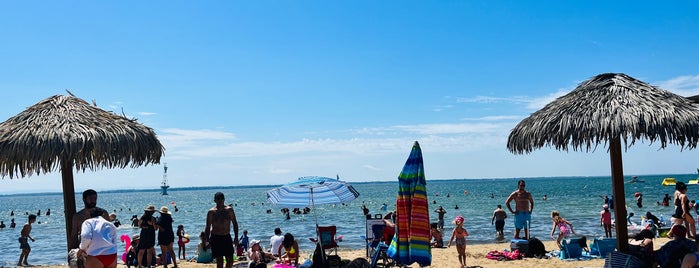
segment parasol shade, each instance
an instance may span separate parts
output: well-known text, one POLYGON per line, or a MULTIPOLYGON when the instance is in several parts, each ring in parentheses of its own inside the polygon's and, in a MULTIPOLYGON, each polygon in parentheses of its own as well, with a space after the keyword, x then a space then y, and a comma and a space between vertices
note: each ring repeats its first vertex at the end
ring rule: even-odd
POLYGON ((73 168, 79 171, 113 168, 137 167, 143 165, 159 163, 164 149, 153 130, 137 122, 90 105, 83 100, 73 96, 56 95, 41 101, 0 124, 0 176, 9 178, 30 176, 34 174, 48 173, 58 169, 62 174, 62 179, 68 249, 77 242, 77 237, 71 240, 70 233, 72 218, 76 211, 73 175, 73 168))
POLYGON ((396 225, 397 231, 387 251, 389 256, 401 264, 411 264, 416 262, 423 266, 429 266, 431 263, 431 251, 430 242, 431 236, 429 222, 428 202, 426 191, 426 180, 421 149, 417 140, 413 146, 410 154, 398 178, 399 186, 396 204, 396 225))
MULTIPOLYGON (((613 193, 616 206, 615 218, 620 219, 626 218, 625 197, 621 151, 621 142, 626 149, 640 139, 645 139, 651 142, 659 142, 661 149, 672 143, 688 149, 696 148, 699 137, 699 107, 685 98, 650 85, 622 73, 604 73, 583 82, 571 92, 553 101, 520 122, 510 133, 507 146, 510 151, 517 154, 529 153, 536 149, 547 146, 566 151, 570 148, 574 150, 595 150, 600 143, 608 144, 611 163, 613 193)), ((627 221, 617 221, 618 249, 625 252, 628 248, 627 221)))

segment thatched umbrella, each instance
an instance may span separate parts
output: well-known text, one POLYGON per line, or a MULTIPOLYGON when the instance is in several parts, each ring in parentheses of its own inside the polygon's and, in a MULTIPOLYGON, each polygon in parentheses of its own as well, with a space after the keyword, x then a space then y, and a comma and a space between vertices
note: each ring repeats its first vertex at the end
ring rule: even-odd
POLYGON ((143 165, 159 163, 164 149, 153 130, 133 120, 103 110, 71 95, 71 96, 57 95, 41 101, 15 116, 0 124, 0 173, 2 177, 21 177, 50 172, 57 169, 61 170, 65 215, 67 244, 71 241, 70 234, 72 217, 76 212, 75 195, 73 177, 73 168, 79 171, 113 168, 137 167, 143 165))
POLYGON ((510 133, 507 146, 510 151, 518 154, 527 153, 544 146, 550 146, 560 150, 595 150, 600 143, 608 144, 611 163, 613 194, 615 211, 618 250, 627 251, 628 247, 627 223, 624 219, 626 214, 621 145, 623 139, 625 150, 641 138, 659 142, 661 148, 665 148, 668 143, 691 149, 696 147, 699 140, 699 107, 687 99, 643 82, 621 73, 607 73, 598 75, 582 83, 571 92, 553 101, 520 122, 510 133))

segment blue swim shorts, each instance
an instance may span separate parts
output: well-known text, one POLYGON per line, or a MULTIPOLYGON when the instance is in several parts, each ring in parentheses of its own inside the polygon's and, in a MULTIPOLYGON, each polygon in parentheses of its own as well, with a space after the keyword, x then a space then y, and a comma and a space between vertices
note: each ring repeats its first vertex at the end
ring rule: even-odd
POLYGON ((514 223, 516 229, 527 229, 527 221, 531 222, 531 213, 527 211, 520 211, 515 214, 514 223))

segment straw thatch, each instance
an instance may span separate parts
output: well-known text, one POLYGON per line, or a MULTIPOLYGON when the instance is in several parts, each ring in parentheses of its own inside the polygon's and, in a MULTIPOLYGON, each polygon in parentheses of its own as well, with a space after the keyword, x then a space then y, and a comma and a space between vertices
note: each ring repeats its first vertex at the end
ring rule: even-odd
POLYGON ((652 143, 658 141, 661 148, 674 143, 685 148, 695 148, 699 139, 699 107, 683 97, 655 87, 624 74, 606 73, 594 77, 582 83, 571 92, 553 101, 520 122, 509 134, 507 148, 514 153, 528 153, 538 148, 550 146, 567 151, 569 148, 588 151, 597 147, 600 143, 608 141, 612 137, 621 137, 626 148, 642 138, 648 140, 652 143))
POLYGON ((13 178, 18 175, 25 176, 50 172, 56 169, 61 170, 65 216, 67 250, 77 247, 77 236, 71 234, 72 218, 76 211, 73 168, 83 172, 87 169, 94 170, 105 167, 109 168, 158 164, 164 149, 152 129, 124 117, 99 109, 76 97, 57 95, 44 100, 30 107, 21 113, 0 124, 0 176, 13 178))
MULTIPOLYGON (((699 137, 699 107, 688 99, 657 88, 624 74, 608 73, 598 75, 582 83, 571 92, 553 101, 520 122, 510 133, 507 146, 511 152, 519 154, 528 153, 538 148, 550 146, 567 151, 570 147, 574 150, 594 150, 601 142, 608 145, 611 163, 612 186, 615 208, 615 218, 622 219, 626 216, 624 183, 621 150, 622 140, 626 149, 640 139, 647 139, 652 143, 658 141, 663 149, 669 144, 677 144, 684 148, 696 148, 699 137)), ((626 251, 628 246, 626 221, 617 221, 616 227, 617 235, 617 248, 621 251, 626 251)))
POLYGON ((71 96, 56 95, 39 102, 17 115, 0 124, 0 175, 12 178, 18 175, 23 176, 50 172, 60 167, 60 162, 65 160, 72 161, 76 169, 84 172, 86 169, 95 170, 102 168, 116 168, 135 167, 151 163, 158 164, 164 149, 152 129, 122 116, 111 113, 90 105, 84 100, 71 96))

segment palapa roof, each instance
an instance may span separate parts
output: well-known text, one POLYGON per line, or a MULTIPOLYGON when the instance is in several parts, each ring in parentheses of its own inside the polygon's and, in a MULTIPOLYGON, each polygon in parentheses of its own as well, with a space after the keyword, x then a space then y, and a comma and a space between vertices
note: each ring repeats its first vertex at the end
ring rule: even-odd
POLYGON ((553 101, 520 122, 510 133, 507 146, 512 153, 527 153, 544 146, 550 146, 560 150, 593 150, 601 143, 605 143, 613 137, 619 136, 627 148, 641 138, 647 139, 652 143, 658 141, 662 149, 672 142, 685 148, 695 148, 699 139, 699 107, 686 98, 658 88, 621 73, 604 73, 583 82, 571 92, 553 101))
POLYGON ((0 124, 0 175, 10 177, 46 173, 61 167, 61 161, 72 161, 76 169, 84 172, 86 169, 95 170, 103 168, 123 168, 158 163, 164 149, 152 129, 126 117, 105 111, 79 98, 72 96, 56 95, 41 101, 22 112, 0 124))

